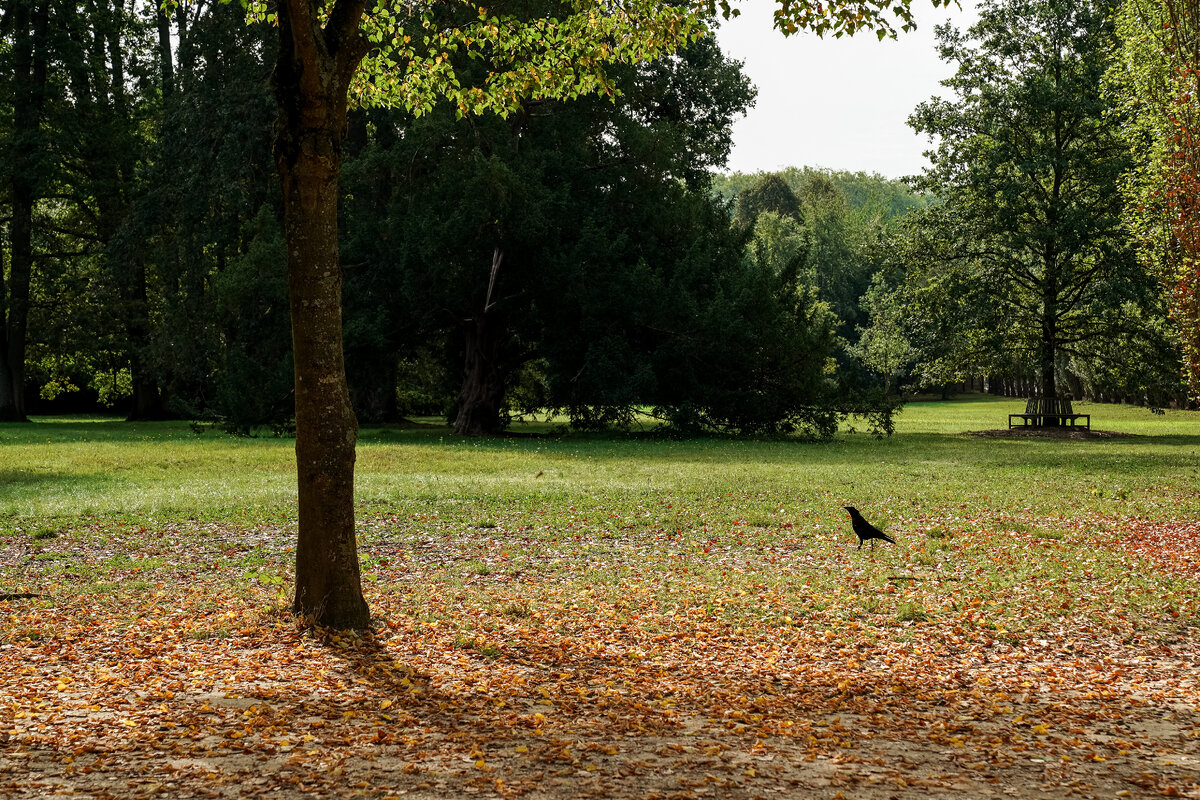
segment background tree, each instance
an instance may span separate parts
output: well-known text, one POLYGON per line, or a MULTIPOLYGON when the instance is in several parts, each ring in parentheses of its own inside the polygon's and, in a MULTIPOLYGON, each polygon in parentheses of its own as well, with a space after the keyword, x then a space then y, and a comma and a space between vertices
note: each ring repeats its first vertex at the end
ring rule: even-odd
POLYGON ((1107 79, 1129 123, 1122 128, 1135 163, 1123 187, 1127 198, 1126 218, 1144 263, 1163 285, 1184 356, 1183 363, 1193 397, 1200 396, 1200 250, 1200 5, 1194 0, 1125 0, 1117 17, 1121 46, 1107 79))
POLYGON ((890 220, 902 217, 911 210, 923 208, 929 204, 929 196, 914 192, 905 182, 886 178, 877 174, 805 167, 790 167, 771 173, 748 173, 734 172, 713 175, 713 191, 726 201, 736 201, 739 193, 762 181, 768 174, 778 176, 798 198, 810 182, 819 177, 829 181, 841 191, 854 212, 868 207, 874 211, 881 211, 884 219, 890 220))
POLYGON ((220 421, 228 429, 244 433, 261 424, 283 423, 292 417, 292 383, 280 195, 271 154, 276 108, 268 85, 276 44, 273 31, 262 25, 246 26, 244 12, 235 6, 217 3, 181 8, 174 18, 179 65, 172 69, 173 82, 164 85, 155 156, 146 166, 146 188, 121 231, 125 259, 145 264, 154 323, 148 337, 139 342, 139 355, 167 411, 220 421))
POLYGON ((912 346, 908 339, 904 318, 905 310, 883 272, 878 272, 861 301, 869 321, 868 325, 860 329, 858 339, 853 349, 855 355, 865 366, 883 378, 883 389, 885 396, 891 394, 910 366, 914 355, 912 346))
POLYGON ((853 343, 857 329, 866 323, 867 313, 860 303, 877 267, 874 242, 909 211, 927 206, 927 198, 914 193, 900 182, 866 174, 792 168, 780 172, 748 176, 736 174, 715 177, 713 190, 722 197, 736 197, 735 221, 742 225, 754 224, 765 211, 775 214, 755 236, 758 248, 783 234, 778 217, 790 217, 797 227, 791 235, 801 235, 806 241, 804 262, 797 276, 817 291, 820 299, 828 304, 839 319, 839 335, 853 343))
POLYGON ((50 0, 17 0, 6 8, 0 20, 0 28, 9 44, 0 53, 11 80, 5 82, 9 89, 4 105, 9 113, 6 148, 6 190, 11 210, 9 221, 9 263, 0 270, 0 277, 8 276, 0 290, 4 317, 0 340, 4 354, 0 361, 0 421, 19 421, 25 419, 25 380, 30 288, 34 265, 34 218, 36 202, 45 194, 50 177, 42 125, 49 89, 49 65, 51 58, 50 0))
POLYGON ((800 221, 800 201, 796 194, 788 184, 777 175, 770 173, 764 175, 751 185, 738 192, 736 198, 735 223, 747 227, 753 226, 760 215, 769 212, 782 217, 789 217, 798 222, 800 221))
MULTIPOLYGON (((664 204, 682 201, 681 214, 670 216, 671 224, 689 230, 688 214, 725 221, 708 206, 708 175, 728 154, 732 118, 743 111, 752 94, 737 65, 724 58, 711 38, 693 43, 677 55, 648 64, 615 68, 610 74, 621 94, 614 101, 594 97, 531 103, 510 119, 473 118, 455 123, 445 110, 403 123, 404 137, 393 135, 397 120, 374 113, 374 140, 347 168, 353 201, 347 206, 347 258, 357 265, 347 279, 349 349, 354 353, 393 351, 402 336, 411 342, 438 332, 453 351, 449 371, 460 375, 453 417, 457 433, 494 433, 505 425, 526 367, 537 361, 538 374, 559 376, 558 359, 570 359, 577 389, 569 393, 577 409, 593 400, 580 387, 630 389, 624 380, 595 384, 581 370, 577 352, 594 344, 578 332, 593 310, 607 308, 608 337, 628 336, 643 365, 651 353, 632 342, 645 340, 616 309, 641 301, 653 309, 671 301, 653 293, 684 252, 696 247, 652 220, 664 204), (383 325, 354 323, 367 296, 388 298, 377 306, 392 319, 383 325), (632 288, 647 272, 660 277, 632 288), (579 308, 578 315, 560 314, 563 306, 579 308)), ((561 393, 542 379, 544 390, 561 393)))
MULTIPOLYGON (((67 3, 22 1, 7 7, 0 29, 11 46, 0 57, 10 59, 12 79, 3 83, 4 94, 12 109, 12 125, 3 147, 11 157, 4 160, 12 212, 9 229, 11 264, 0 294, 6 297, 5 364, 0 380, 10 408, 23 405, 25 377, 32 376, 45 395, 95 382, 97 365, 109 372, 113 358, 126 356, 133 333, 112 337, 107 317, 125 320, 133 299, 129 292, 109 292, 130 286, 125 262, 108 255, 138 188, 137 166, 146 150, 143 126, 151 110, 145 77, 151 63, 144 24, 125 4, 110 2, 67 3), (91 331, 73 321, 75 316, 101 323, 91 331), (110 304, 98 314, 100 300, 110 304)), ((144 336, 145 324, 135 335, 144 336)))
POLYGON ((1036 370, 1040 395, 1057 396, 1056 372, 1063 358, 1116 331, 1134 331, 1125 301, 1144 298, 1146 286, 1123 236, 1117 183, 1129 160, 1099 85, 1112 47, 1111 5, 1083 0, 989 0, 981 6, 979 21, 965 35, 947 26, 937 29, 942 58, 957 65, 957 74, 943 83, 955 93, 951 100, 934 99, 919 106, 910 121, 915 129, 941 141, 931 156, 932 166, 916 182, 916 187, 936 194, 945 203, 920 216, 911 279, 921 287, 919 294, 943 307, 936 315, 956 330, 953 347, 942 355, 956 366, 1017 356, 1036 370))

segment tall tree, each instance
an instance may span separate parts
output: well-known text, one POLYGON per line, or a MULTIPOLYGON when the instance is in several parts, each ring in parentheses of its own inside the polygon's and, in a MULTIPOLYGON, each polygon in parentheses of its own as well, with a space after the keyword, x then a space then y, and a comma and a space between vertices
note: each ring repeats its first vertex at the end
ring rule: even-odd
POLYGON ((74 167, 70 178, 93 211, 95 247, 121 298, 119 315, 126 332, 132 402, 128 418, 134 420, 161 418, 162 414, 158 385, 150 371, 144 352, 151 329, 146 264, 142 259, 133 256, 115 240, 126 223, 135 194, 135 163, 146 151, 136 132, 139 119, 127 90, 130 83, 131 42, 142 27, 118 0, 105 0, 80 5, 85 13, 67 14, 65 21, 71 28, 72 45, 64 62, 71 86, 74 167))
POLYGON ((801 217, 800 201, 795 193, 781 177, 774 173, 767 173, 753 184, 738 193, 734 221, 741 226, 753 226, 759 215, 766 212, 800 221, 801 217))
POLYGON ((280 42, 274 77, 279 113, 275 153, 283 188, 295 378, 299 519, 295 611, 332 627, 365 627, 369 616, 361 588, 354 530, 353 481, 357 427, 347 387, 342 342, 341 269, 338 257, 338 183, 352 82, 363 102, 402 103, 425 111, 444 96, 465 112, 508 109, 523 95, 561 96, 607 86, 601 67, 615 59, 650 57, 694 34, 696 24, 679 9, 639 1, 609 9, 584 2, 561 17, 525 17, 467 4, 451 8, 434 5, 413 18, 405 8, 382 3, 368 15, 366 0, 340 0, 331 4, 308 0, 281 0, 277 14, 280 42), (508 65, 475 85, 463 85, 454 69, 460 48, 472 57, 484 52, 498 53, 508 65))
MULTIPOLYGON (((274 61, 277 33, 263 25, 246 25, 244 12, 235 6, 216 3, 189 6, 185 25, 183 9, 172 18, 182 31, 168 42, 178 44, 179 66, 164 90, 155 151, 143 168, 144 187, 121 231, 121 262, 144 264, 154 321, 149 337, 138 343, 145 374, 156 382, 166 408, 219 420, 229 429, 244 432, 261 423, 291 417, 290 333, 287 326, 286 283, 280 281, 283 260, 278 179, 271 154, 276 106, 268 83, 274 61)), ((171 57, 158 42, 159 63, 171 57)))
POLYGON ((919 217, 919 281, 946 289, 925 296, 942 298, 960 314, 952 356, 962 363, 1015 354, 1034 365, 1042 396, 1057 396, 1056 372, 1063 357, 1129 323, 1121 304, 1145 289, 1123 234, 1118 182, 1129 161, 1100 85, 1113 44, 1112 7, 1104 0, 984 0, 979 21, 964 34, 947 26, 937 29, 941 58, 958 66, 955 75, 943 83, 955 96, 922 103, 909 121, 913 128, 941 140, 917 186, 938 195, 945 203, 919 217))

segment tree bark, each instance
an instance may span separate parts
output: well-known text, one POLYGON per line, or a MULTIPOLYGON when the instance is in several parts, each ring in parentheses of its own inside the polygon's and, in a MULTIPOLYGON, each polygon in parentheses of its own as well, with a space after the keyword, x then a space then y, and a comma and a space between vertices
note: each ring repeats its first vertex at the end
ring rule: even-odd
POLYGON ((280 48, 273 80, 279 108, 275 158, 282 183, 294 357, 299 523, 294 611, 321 625, 338 628, 366 628, 370 616, 362 591, 354 527, 353 488, 357 423, 351 406, 344 365, 341 308, 341 271, 338 252, 338 185, 345 134, 348 84, 366 49, 358 30, 364 2, 339 0, 322 30, 314 0, 285 0, 279 4, 280 48))

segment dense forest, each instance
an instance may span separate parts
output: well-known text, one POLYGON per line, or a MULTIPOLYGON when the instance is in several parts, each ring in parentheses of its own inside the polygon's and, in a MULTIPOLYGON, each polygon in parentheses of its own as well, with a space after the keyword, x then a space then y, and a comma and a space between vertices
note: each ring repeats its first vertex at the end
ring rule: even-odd
MULTIPOLYGON (((724 174, 732 122, 754 102, 754 87, 709 37, 668 58, 612 69, 615 99, 530 100, 507 119, 436 105, 420 116, 397 109, 352 108, 345 137, 339 206, 346 374, 355 413, 364 423, 442 414, 460 435, 498 433, 520 414, 559 412, 581 429, 626 426, 645 411, 680 429, 829 434, 845 414, 864 415, 881 431, 904 393, 966 385, 1017 394, 1045 392, 1162 406, 1187 401, 1171 304, 1129 240, 1119 188, 1134 159, 1110 121, 1120 104, 1102 89, 1116 37, 1113 9, 1102 4, 1010 2, 987 4, 975 35, 942 30, 942 56, 960 66, 947 88, 958 99, 932 100, 915 111, 912 125, 938 139, 932 168, 910 185, 875 175, 802 168, 758 175, 724 174), (1027 37, 1002 22, 1016 7, 1043 36, 1027 37), (1071 108, 1070 137, 1055 136, 1064 108, 1071 108)), ((268 26, 247 26, 237 6, 204 2, 181 5, 170 18, 148 3, 14 0, 0 20, 0 312, 0 420, 53 411, 111 408, 136 419, 182 417, 214 421, 233 431, 288 430, 293 411, 293 379, 282 209, 275 160, 274 37, 268 26)))

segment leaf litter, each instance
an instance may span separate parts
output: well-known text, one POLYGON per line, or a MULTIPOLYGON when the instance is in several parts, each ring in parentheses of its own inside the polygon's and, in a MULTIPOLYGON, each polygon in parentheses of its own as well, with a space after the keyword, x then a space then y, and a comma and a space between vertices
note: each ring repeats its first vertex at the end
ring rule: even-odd
POLYGON ((0 552, 0 579, 8 590, 42 596, 0 602, 0 793, 7 797, 444 797, 770 797, 779 795, 883 799, 947 791, 975 796, 1200 796, 1200 663, 1195 560, 1200 527, 1109 516, 915 515, 901 520, 902 547, 855 550, 847 532, 781 516, 721 524, 675 508, 606 518, 497 514, 485 524, 421 514, 372 518, 360 526, 364 584, 376 621, 366 634, 314 631, 287 612, 294 533, 286 527, 81 521, 53 538, 9 533, 0 552))

